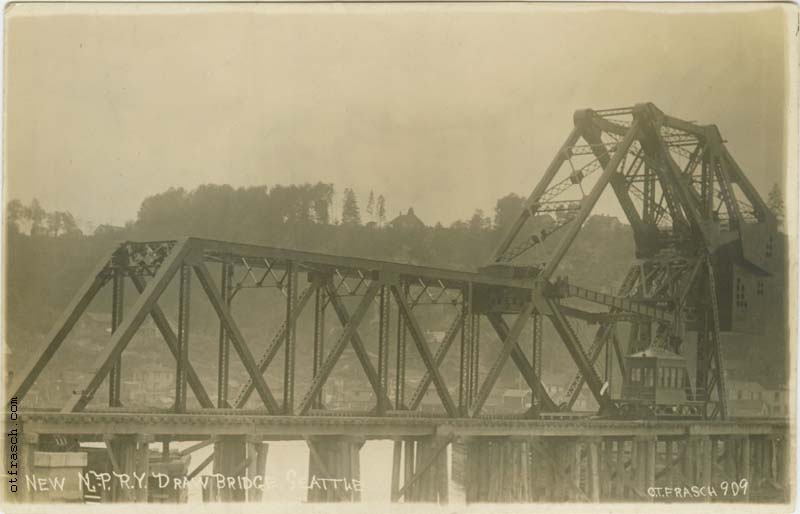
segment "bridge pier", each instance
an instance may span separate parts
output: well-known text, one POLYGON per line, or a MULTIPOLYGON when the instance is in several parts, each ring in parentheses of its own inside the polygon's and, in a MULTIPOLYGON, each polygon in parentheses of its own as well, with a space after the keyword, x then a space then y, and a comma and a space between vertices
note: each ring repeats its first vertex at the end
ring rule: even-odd
POLYGON ((308 439, 309 455, 308 488, 307 501, 312 502, 327 502, 360 501, 361 497, 360 468, 360 450, 364 443, 364 439, 359 437, 341 436, 321 436, 308 439))
MULTIPOLYGON (((105 436, 106 443, 113 471, 117 473, 128 477, 141 476, 149 476, 149 444, 152 440, 151 436, 141 434, 137 435, 123 434, 125 435, 105 436)), ((146 503, 148 499, 148 481, 144 480, 141 488, 136 483, 134 488, 126 487, 119 481, 112 481, 111 501, 123 503, 146 503)))
POLYGON ((263 497, 263 482, 265 474, 266 460, 268 452, 268 445, 257 438, 245 436, 220 436, 214 444, 213 465, 213 472, 224 477, 225 487, 216 488, 216 480, 209 481, 209 490, 204 492, 204 501, 235 502, 261 502, 263 497))
POLYGON ((530 446, 537 443, 528 439, 518 439, 510 437, 475 437, 468 440, 464 446, 466 467, 464 477, 467 503, 494 502, 527 502, 531 498, 534 478, 539 478, 532 471, 531 453, 530 446))

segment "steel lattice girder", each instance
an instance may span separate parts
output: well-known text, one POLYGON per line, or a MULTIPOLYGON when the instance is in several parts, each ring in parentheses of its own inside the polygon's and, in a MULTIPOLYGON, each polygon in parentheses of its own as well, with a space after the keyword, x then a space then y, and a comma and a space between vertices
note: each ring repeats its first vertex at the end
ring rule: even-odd
MULTIPOLYGON (((274 269, 296 268, 297 273, 308 273, 311 284, 298 294, 287 314, 289 323, 296 323, 317 291, 323 291, 345 331, 341 339, 329 347, 324 359, 319 358, 318 369, 307 394, 298 406, 298 414, 308 414, 347 343, 352 344, 378 399, 383 396, 384 411, 392 404, 387 388, 388 361, 378 362, 384 368, 375 368, 358 333, 358 324, 385 286, 393 295, 383 296, 383 313, 389 312, 390 300, 398 307, 400 316, 426 366, 426 371, 411 400, 410 409, 417 410, 429 386, 434 385, 448 417, 458 417, 459 413, 450 391, 474 389, 474 395, 486 395, 492 390, 488 384, 480 391, 473 371, 463 373, 464 384, 453 390, 439 369, 459 332, 466 323, 472 328, 480 311, 463 311, 464 291, 487 287, 498 292, 517 291, 531 294, 536 285, 526 280, 485 277, 480 274, 406 265, 372 260, 341 258, 325 255, 190 238, 177 243, 133 243, 138 248, 151 248, 153 244, 168 249, 167 255, 148 264, 145 273, 140 262, 124 268, 118 260, 104 262, 83 288, 45 348, 29 366, 30 370, 11 391, 22 398, 54 354, 93 296, 116 272, 130 278, 140 296, 121 319, 108 347, 98 359, 93 375, 82 392, 64 410, 79 411, 85 408, 116 362, 120 362, 124 349, 145 318, 151 317, 176 361, 181 363, 179 370, 202 408, 213 408, 213 403, 189 359, 183 356, 182 344, 157 302, 175 275, 185 275, 179 270, 191 268, 220 321, 225 336, 241 359, 247 372, 246 381, 233 406, 243 409, 251 392, 258 391, 267 413, 276 414, 284 410, 263 379, 263 374, 286 340, 286 323, 282 324, 259 361, 251 353, 222 290, 215 282, 207 265, 245 260, 252 269, 268 259, 274 269), (454 319, 444 341, 434 353, 426 338, 415 309, 428 304, 447 304, 456 306, 454 319), (337 292, 332 276, 361 277, 361 308, 350 314, 342 301, 344 288, 337 292), (414 295, 404 293, 410 284, 414 295), (425 292, 424 287, 437 288, 434 292, 425 292)), ((518 344, 509 346, 510 356, 547 411, 555 407, 518 344)), ((503 342, 508 340, 502 319, 489 317, 503 342)), ((180 393, 177 411, 186 410, 180 390, 184 382, 182 377, 177 382, 180 393)), ((131 244, 123 244, 116 255, 133 253, 131 244)), ((477 340, 460 350, 477 353, 477 340)), ((188 331, 188 311, 181 311, 184 326, 181 331, 188 331)), ((470 368, 476 365, 472 357, 467 361, 470 368)), ((383 338, 390 334, 386 323, 383 338)), ((531 309, 523 318, 530 319, 531 309)))

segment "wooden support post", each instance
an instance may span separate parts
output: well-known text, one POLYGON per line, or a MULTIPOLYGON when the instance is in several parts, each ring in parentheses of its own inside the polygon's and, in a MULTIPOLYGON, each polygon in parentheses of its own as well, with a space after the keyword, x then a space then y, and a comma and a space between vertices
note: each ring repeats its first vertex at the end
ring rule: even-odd
MULTIPOLYGON (((244 472, 244 467, 247 460, 247 452, 246 439, 241 436, 221 436, 215 444, 214 459, 214 473, 223 475, 226 479, 229 477, 236 477, 244 472)), ((224 502, 244 502, 246 498, 245 490, 225 487, 218 491, 218 500, 224 502)))
MULTIPOLYGON (((430 442, 425 440, 418 440, 416 451, 415 477, 411 478, 415 488, 414 501, 427 502, 435 502, 435 499, 431 497, 431 491, 434 480, 431 480, 432 476, 432 463, 426 467, 424 466, 430 458, 431 448, 430 442), (412 479, 420 477, 414 483, 412 479)), ((410 483, 403 486, 405 487, 412 484, 410 483)))
MULTIPOLYGON (((139 459, 138 437, 134 435, 129 435, 109 435, 104 438, 107 446, 107 451, 111 461, 113 472, 122 475, 126 475, 133 478, 133 472, 138 472, 137 467, 139 459)), ((118 480, 112 480, 112 490, 111 497, 113 502, 130 503, 138 500, 138 492, 134 489, 126 487, 118 480)))
POLYGON ((778 438, 773 435, 769 435, 767 441, 769 455, 768 458, 768 469, 767 474, 769 479, 775 484, 779 484, 777 469, 777 459, 778 447, 777 449, 778 438))
POLYGON ((572 457, 571 462, 571 480, 574 488, 571 494, 571 499, 574 501, 578 501, 579 497, 576 493, 581 490, 581 474, 582 452, 582 445, 579 439, 575 438, 570 441, 570 448, 572 457))
POLYGON ((587 441, 588 449, 588 468, 590 480, 589 490, 591 502, 599 503, 601 498, 600 483, 600 477, 599 464, 600 452, 599 448, 600 444, 600 440, 596 438, 592 438, 587 441))
POLYGON ((616 475, 614 483, 614 500, 623 500, 626 496, 626 491, 625 484, 626 480, 625 463, 625 447, 627 443, 625 439, 618 439, 616 442, 615 463, 616 471, 616 475))
MULTIPOLYGON (((699 454, 701 473, 699 483, 703 486, 711 485, 712 475, 712 466, 715 454, 713 447, 713 442, 710 437, 706 436, 699 440, 701 448, 699 454)), ((712 499, 708 496, 704 496, 704 501, 709 501, 712 499)))
POLYGON ((709 480, 713 482, 717 482, 725 479, 722 477, 721 468, 719 462, 721 454, 720 451, 720 438, 711 436, 710 439, 710 446, 711 444, 710 455, 711 467, 709 476, 709 480))
MULTIPOLYGON (((656 465, 657 459, 657 440, 655 436, 646 439, 645 443, 646 453, 646 465, 645 469, 646 477, 646 484, 643 492, 646 494, 649 489, 655 486, 656 465)), ((652 502, 653 497, 650 497, 652 502)))
POLYGON ((530 445, 533 443, 530 439, 520 441, 520 450, 518 454, 520 461, 520 475, 519 480, 521 487, 518 497, 519 502, 527 503, 533 501, 532 494, 532 490, 531 455, 530 445))
POLYGON ((764 441, 763 437, 752 437, 753 453, 752 475, 753 479, 751 484, 752 492, 757 494, 760 490, 763 484, 763 441, 764 441))
POLYGON ((751 467, 751 451, 750 436, 743 436, 740 441, 741 443, 741 453, 740 474, 739 479, 743 478, 747 479, 748 483, 752 484, 751 467))
MULTIPOLYGON (((404 480, 403 482, 404 486, 409 483, 414 475, 415 462, 416 456, 416 442, 412 439, 406 439, 404 442, 404 480)), ((405 502, 409 502, 413 497, 413 489, 403 498, 405 502)))
MULTIPOLYGON (((247 467, 246 474, 248 478, 257 484, 265 479, 265 470, 268 451, 268 444, 262 442, 260 437, 252 437, 247 439, 247 467)), ((254 487, 246 491, 247 502, 261 502, 263 498, 263 488, 259 487, 254 487)))
POLYGON ((352 501, 361 502, 360 452, 360 450, 364 443, 363 439, 356 441, 351 438, 349 450, 350 466, 350 472, 352 492, 352 501), (358 485, 356 485, 356 481, 358 481, 358 485))
POLYGON ((682 461, 682 472, 684 485, 690 486, 695 483, 695 478, 693 471, 693 467, 695 463, 694 444, 692 436, 685 438, 684 443, 684 453, 682 461))
POLYGON ((417 441, 416 452, 416 461, 413 475, 407 479, 397 494, 404 497, 405 501, 442 502, 447 500, 448 492, 441 489, 446 489, 447 485, 442 483, 442 473, 447 476, 447 449, 453 437, 446 438, 432 437, 417 441))
POLYGON ((675 472, 676 447, 676 443, 674 439, 668 439, 665 444, 665 464, 668 468, 668 470, 663 477, 667 483, 671 486, 676 483, 675 472))
POLYGON ((360 464, 359 453, 364 439, 354 437, 334 436, 323 436, 307 439, 309 450, 309 472, 307 502, 327 502, 360 501, 360 464), (320 481, 321 477, 336 480, 335 485, 326 487, 320 481))
POLYGON ((737 438, 734 436, 726 436, 724 439, 723 479, 728 480, 734 480, 737 475, 737 438))
POLYGON ((635 488, 635 493, 634 497, 640 501, 645 501, 644 495, 647 487, 648 477, 647 467, 648 463, 648 438, 644 436, 635 437, 633 442, 636 449, 635 454, 635 459, 632 459, 631 473, 634 478, 635 488))
POLYGON ((393 445, 392 472, 391 478, 390 501, 393 503, 397 502, 399 498, 398 494, 400 486, 400 478, 402 455, 402 440, 394 440, 393 445))
POLYGON ((614 472, 613 464, 614 458, 613 446, 614 444, 613 440, 609 438, 603 438, 601 447, 602 453, 602 456, 600 464, 601 484, 601 500, 606 500, 612 497, 612 487, 613 481, 612 476, 614 472))
POLYGON ((146 434, 138 434, 136 437, 136 448, 134 469, 138 476, 145 476, 140 488, 138 483, 135 492, 135 502, 140 503, 147 503, 149 491, 148 486, 148 479, 150 475, 149 458, 149 443, 153 441, 153 436, 146 434))

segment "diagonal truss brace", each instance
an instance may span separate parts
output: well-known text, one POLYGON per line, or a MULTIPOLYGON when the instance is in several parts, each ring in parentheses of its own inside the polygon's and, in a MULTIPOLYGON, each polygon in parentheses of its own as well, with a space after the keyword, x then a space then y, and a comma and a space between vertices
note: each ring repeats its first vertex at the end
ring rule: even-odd
POLYGON ((12 384, 9 391, 9 398, 16 398, 21 401, 33 385, 38 377, 69 334, 84 311, 107 281, 105 273, 115 252, 111 252, 95 269, 91 276, 82 286, 70 302, 64 313, 55 325, 53 330, 46 337, 44 346, 35 353, 38 357, 32 360, 17 374, 18 378, 16 383, 12 384))
MULTIPOLYGON (((287 323, 284 321, 273 339, 271 343, 262 356, 257 366, 260 376, 264 374, 286 339, 287 323)), ((320 286, 316 281, 301 294, 291 311, 290 322, 295 322, 299 318, 310 299, 320 286)), ((255 384, 251 378, 241 388, 234 406, 237 408, 243 408, 247 403, 252 393, 255 389, 255 384)))
MULTIPOLYGON (((367 354, 364 343, 355 327, 349 340, 374 391, 377 399, 384 395, 385 405, 392 404, 386 392, 382 387, 377 372, 367 354)), ((332 285, 330 283, 327 288, 330 302, 343 327, 347 326, 351 319, 346 307, 341 299, 335 292, 332 285)))
MULTIPOLYGON (((542 406, 547 411, 556 411, 557 407, 555 403, 549 395, 541 380, 534 368, 530 363, 519 345, 517 340, 512 346, 510 356, 530 388, 536 390, 542 406)), ((486 315, 501 341, 507 341, 510 329, 501 315, 495 313, 486 315)))
POLYGON ((306 414, 311 407, 317 397, 320 390, 327 380, 346 346, 351 339, 358 326, 363 319, 371 303, 374 299, 378 291, 381 286, 375 282, 371 282, 360 301, 353 314, 346 323, 342 332, 325 360, 320 368, 319 373, 315 375, 307 392, 303 399, 297 412, 300 416, 306 414))
POLYGON ((117 329, 112 335, 109 345, 100 355, 95 364, 96 371, 84 389, 69 401, 64 409, 65 412, 77 412, 83 410, 89 402, 106 376, 146 317, 177 271, 183 263, 184 258, 189 254, 190 246, 188 241, 184 240, 175 246, 159 268, 154 278, 149 282, 131 310, 131 314, 125 318, 117 329))
POLYGON ((208 298, 224 327, 250 378, 254 382, 256 390, 270 413, 279 413, 279 407, 270 389, 264 380, 239 328, 231 315, 230 311, 205 264, 201 261, 193 264, 195 272, 208 298))
POLYGON ((577 365, 586 383, 589 387, 594 397, 602 409, 614 412, 615 408, 611 399, 607 394, 601 394, 602 384, 600 379, 589 358, 585 352, 578 338, 558 303, 551 299, 545 298, 549 311, 547 314, 571 356, 573 360, 577 365))
POLYGON ((518 344, 519 337, 525 325, 529 320, 534 310, 534 303, 529 301, 520 313, 514 323, 511 329, 506 335, 502 349, 479 390, 478 395, 473 405, 470 415, 474 417, 479 414, 482 408, 493 388, 514 346, 518 344))
MULTIPOLYGON (((464 312, 460 310, 457 315, 446 334, 444 339, 441 343, 434 356, 434 360, 438 369, 444 360, 447 353, 455 340, 456 336, 460 333, 463 323, 464 312)), ((427 392, 432 381, 432 377, 430 372, 426 372, 414 393, 410 402, 410 410, 416 410, 427 392)))
MULTIPOLYGON (((171 327, 165 315, 156 302, 151 309, 150 314, 151 318, 162 335, 170 351, 177 360, 178 357, 177 336, 171 327)), ((193 366, 190 362, 186 362, 187 381, 194 393, 198 401, 203 408, 213 408, 214 406, 193 366)), ((132 275, 131 279, 139 294, 143 293, 146 287, 146 284, 143 278, 137 275, 132 275)))
POLYGON ((391 285, 391 290, 397 303, 401 310, 406 321, 412 337, 426 367, 431 376, 439 396, 449 417, 457 417, 457 410, 455 405, 434 359, 430 351, 430 347, 419 324, 418 320, 414 317, 408 304, 402 292, 395 285, 391 285))

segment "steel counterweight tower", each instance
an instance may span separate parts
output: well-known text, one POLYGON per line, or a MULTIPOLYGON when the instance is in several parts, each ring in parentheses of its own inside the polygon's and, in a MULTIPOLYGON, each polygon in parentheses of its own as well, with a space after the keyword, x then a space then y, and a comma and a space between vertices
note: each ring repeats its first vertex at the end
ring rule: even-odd
POLYGON ((696 377, 691 399, 705 403, 707 417, 727 417, 723 353, 720 332, 738 328, 734 310, 748 307, 742 278, 768 276, 778 270, 776 220, 729 152, 716 126, 691 123, 666 115, 649 102, 630 108, 576 111, 573 128, 523 206, 523 210, 497 248, 486 271, 498 274, 531 276, 536 284, 531 295, 537 311, 549 318, 580 370, 568 387, 565 407, 571 407, 585 382, 603 409, 613 412, 616 408, 593 365, 607 345, 612 345, 624 374, 623 354, 615 327, 621 319, 630 323, 628 352, 654 345, 681 353, 686 331, 696 331, 696 377), (589 294, 557 275, 565 257, 600 198, 609 191, 631 225, 637 258, 621 285, 617 294, 663 310, 664 317, 619 318, 622 309, 612 304, 589 349, 580 344, 567 316, 576 312, 562 304, 561 299, 573 298, 586 299, 589 294), (536 226, 542 215, 555 215, 556 223, 536 226), (731 283, 736 275, 736 291, 731 283))

